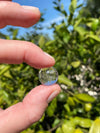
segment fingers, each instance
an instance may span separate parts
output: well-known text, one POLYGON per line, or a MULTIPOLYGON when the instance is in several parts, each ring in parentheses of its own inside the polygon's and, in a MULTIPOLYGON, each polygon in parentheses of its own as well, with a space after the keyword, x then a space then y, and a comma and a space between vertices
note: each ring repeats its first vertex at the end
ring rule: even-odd
POLYGON ((9 108, 2 112, 2 117, 0 114, 0 132, 3 133, 18 133, 30 126, 32 124, 40 119, 45 110, 48 105, 48 101, 49 103, 54 97, 58 95, 60 91, 60 87, 56 84, 55 85, 49 86, 45 86, 41 85, 35 88, 24 98, 23 102, 17 104, 9 108))
POLYGON ((32 43, 24 41, 12 40, 2 40, 1 38, 0 43, 0 63, 18 64, 23 63, 21 62, 25 62, 31 66, 36 68, 40 68, 53 66, 55 62, 54 58, 44 53, 39 47, 32 43))
POLYGON ((0 28, 2 28, 6 26, 6 25, 21 26, 25 27, 29 27, 36 23, 40 18, 40 13, 38 8, 27 6, 21 6, 18 4, 13 2, 5 1, 0 1, 0 28))

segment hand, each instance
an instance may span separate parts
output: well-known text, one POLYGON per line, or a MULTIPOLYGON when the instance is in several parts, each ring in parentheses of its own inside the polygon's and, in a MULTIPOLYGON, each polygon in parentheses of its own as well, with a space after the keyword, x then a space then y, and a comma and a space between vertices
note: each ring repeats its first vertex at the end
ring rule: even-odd
MULTIPOLYGON (((16 133, 20 132, 28 127, 32 124, 40 119, 45 110, 48 105, 49 102, 56 96, 57 96, 60 91, 60 87, 56 84, 51 86, 47 86, 41 85, 31 90, 27 96, 23 99, 23 101, 4 110, 0 109, 0 133, 16 133)), ((33 67, 37 68, 41 68, 53 66, 55 62, 55 60, 50 56, 43 52, 40 48, 33 44, 29 42, 24 41, 12 40, 6 40, 0 39, 0 63, 19 64, 23 62, 25 62, 33 67)), ((20 6, 19 4, 11 2, 10 0, 8 1, 2 1, 0 0, 0 28, 2 28, 6 26, 6 25, 10 25, 28 27, 33 25, 34 24, 38 21, 40 17, 40 13, 38 9, 34 7, 20 6)))

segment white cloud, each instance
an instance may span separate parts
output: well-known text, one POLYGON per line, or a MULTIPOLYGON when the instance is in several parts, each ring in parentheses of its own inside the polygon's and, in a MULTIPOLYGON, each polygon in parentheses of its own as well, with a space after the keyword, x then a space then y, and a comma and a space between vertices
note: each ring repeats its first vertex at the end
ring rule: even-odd
POLYGON ((55 17, 52 21, 51 19, 51 23, 58 22, 66 18, 64 16, 60 16, 56 18, 55 17))

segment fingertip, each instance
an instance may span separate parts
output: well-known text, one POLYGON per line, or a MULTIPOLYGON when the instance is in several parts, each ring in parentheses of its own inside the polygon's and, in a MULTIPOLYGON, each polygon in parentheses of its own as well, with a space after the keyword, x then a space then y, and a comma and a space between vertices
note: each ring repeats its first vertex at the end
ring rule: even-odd
POLYGON ((54 84, 49 86, 44 85, 40 85, 32 89, 24 99, 25 100, 28 98, 32 100, 30 101, 35 101, 31 99, 36 99, 37 98, 36 102, 39 103, 44 102, 42 101, 46 102, 48 98, 53 92, 58 91, 59 94, 61 90, 61 89, 59 85, 58 84, 54 84))
POLYGON ((25 55, 24 53, 25 58, 24 56, 24 61, 30 65, 31 66, 37 69, 49 67, 53 66, 55 63, 55 59, 51 56, 45 52, 43 52, 43 50, 37 46, 33 44, 29 44, 28 42, 26 43, 30 45, 26 45, 25 50, 25 55))
POLYGON ((45 52, 43 53, 47 56, 46 57, 50 59, 52 64, 51 65, 52 67, 55 63, 55 61, 54 57, 53 57, 49 54, 45 52))
POLYGON ((30 6, 22 6, 17 3, 8 1, 1 1, 0 4, 0 28, 2 28, 6 26, 7 25, 19 26, 26 27, 26 28, 31 26, 35 24, 39 21, 41 14, 38 8, 37 8, 30 6))
MULTIPOLYGON (((37 93, 36 94, 41 96, 42 98, 43 96, 42 101, 44 98, 44 101, 47 101, 49 96, 54 92, 57 91, 59 94, 61 90, 61 89, 59 85, 58 84, 55 84, 47 86, 45 85, 40 85, 38 86, 33 89, 33 93, 37 93)), ((31 92, 31 94, 32 94, 32 93, 31 92)))
MULTIPOLYGON (((41 16, 41 14, 39 8, 31 6, 22 6, 25 12, 29 12, 29 14, 32 14, 32 20, 34 20, 34 24, 38 22, 41 16)), ((29 27, 29 26, 28 25, 28 27, 29 27)))
POLYGON ((40 95, 41 96, 40 99, 38 98, 37 102, 42 102, 43 103, 44 102, 44 103, 48 103, 51 102, 61 92, 61 89, 60 86, 58 84, 53 84, 53 85, 46 86, 46 85, 40 85, 40 86, 38 86, 38 87, 34 88, 35 93, 37 93, 38 96, 40 95), (35 89, 37 89, 35 90, 35 89), (37 91, 37 92, 36 92, 37 91), (39 100, 39 101, 38 101, 39 100))
POLYGON ((55 84, 48 86, 42 85, 49 88, 51 88, 52 91, 59 91, 60 93, 61 89, 61 88, 59 84, 55 84))

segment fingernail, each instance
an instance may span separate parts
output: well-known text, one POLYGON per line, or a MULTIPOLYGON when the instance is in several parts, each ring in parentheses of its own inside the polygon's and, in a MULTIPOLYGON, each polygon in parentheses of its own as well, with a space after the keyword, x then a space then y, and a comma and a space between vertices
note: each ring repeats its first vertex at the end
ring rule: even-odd
POLYGON ((36 12, 40 11, 39 10, 39 8, 31 6, 21 6, 25 9, 30 10, 36 12))
POLYGON ((52 92, 47 101, 48 103, 54 99, 60 92, 56 90, 55 92, 54 90, 53 94, 52 92))
POLYGON ((54 60, 54 58, 50 55, 48 53, 44 52, 45 55, 54 60))

